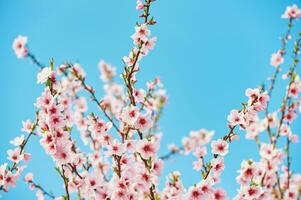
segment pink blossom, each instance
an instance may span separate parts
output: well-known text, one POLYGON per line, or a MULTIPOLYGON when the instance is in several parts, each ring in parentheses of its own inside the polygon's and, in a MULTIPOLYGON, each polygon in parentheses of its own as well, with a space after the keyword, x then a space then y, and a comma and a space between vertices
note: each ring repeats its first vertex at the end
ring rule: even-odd
POLYGON ((3 182, 4 190, 6 190, 7 191, 10 186, 11 186, 15 187, 16 183, 16 181, 17 175, 12 174, 10 171, 7 171, 4 178, 4 184, 3 182))
POLYGON ((36 106, 41 109, 44 109, 51 105, 53 101, 53 98, 50 91, 49 87, 45 87, 45 88, 41 96, 37 98, 37 101, 36 106))
POLYGON ((258 167, 252 160, 246 160, 248 161, 243 161, 241 164, 241 169, 237 171, 241 174, 237 177, 237 182, 241 184, 241 185, 245 185, 249 183, 249 181, 255 178, 257 174, 259 168, 258 167))
POLYGON ((60 141, 56 143, 56 151, 53 157, 59 166, 60 165, 72 162, 73 156, 72 158, 72 153, 71 148, 72 144, 68 140, 66 141, 60 141))
POLYGON ((29 153, 24 153, 23 156, 24 154, 24 159, 23 160, 25 161, 29 161, 31 158, 31 154, 29 153))
POLYGON ((138 178, 142 181, 140 181, 140 187, 143 189, 148 190, 146 189, 150 188, 151 184, 155 182, 154 178, 156 178, 153 175, 146 171, 142 171, 138 174, 138 178))
POLYGON ((84 182, 85 180, 86 185, 89 189, 93 189, 92 190, 97 188, 97 187, 101 185, 103 180, 99 171, 93 171, 90 175, 89 173, 87 177, 86 175, 84 182))
POLYGON ((141 131, 142 132, 144 132, 148 130, 152 127, 151 121, 147 116, 143 115, 139 115, 135 123, 135 128, 141 131))
POLYGON ((197 147, 199 148, 196 148, 195 152, 192 154, 198 158, 202 158, 207 154, 207 150, 206 147, 201 147, 203 148, 197 147))
POLYGON ((32 182, 33 180, 33 174, 31 173, 27 173, 25 177, 24 178, 25 182, 32 182))
POLYGON ((119 84, 115 83, 109 83, 111 84, 106 84, 104 87, 104 88, 107 94, 108 93, 110 95, 114 96, 119 97, 123 95, 123 86, 119 84))
POLYGON ((222 189, 216 189, 214 192, 214 200, 226 200, 227 198, 226 192, 222 189))
POLYGON ((154 90, 155 86, 156 86, 156 82, 152 81, 148 81, 146 84, 146 85, 149 90, 154 90))
POLYGON ((224 164, 224 160, 221 156, 220 158, 216 158, 212 159, 210 163, 214 172, 217 173, 219 173, 224 170, 225 166, 224 164))
POLYGON ((3 163, 5 164, 0 165, 0 185, 4 185, 5 177, 6 173, 7 163, 3 163))
POLYGON ((284 120, 285 118, 285 122, 286 121, 290 123, 295 119, 296 119, 297 115, 294 111, 290 110, 285 114, 284 120))
POLYGON ((22 124, 23 126, 21 130, 25 132, 30 133, 31 132, 33 127, 33 123, 29 120, 25 120, 27 121, 22 121, 22 124))
POLYGON ((28 53, 28 49, 26 47, 27 42, 27 38, 28 37, 19 35, 14 41, 12 47, 15 52, 15 54, 16 54, 18 58, 22 58, 26 57, 28 53))
POLYGON ((93 118, 95 117, 90 117, 89 120, 90 121, 89 125, 90 125, 88 129, 90 131, 93 133, 101 134, 105 133, 108 129, 108 125, 109 126, 106 122, 101 119, 93 118))
POLYGON ((193 151, 200 146, 202 146, 208 144, 212 138, 214 134, 214 131, 210 131, 205 129, 201 129, 197 131, 191 131, 188 137, 184 137, 182 140, 182 144, 184 147, 186 153, 193 151))
POLYGON ((121 117, 123 121, 131 125, 134 125, 136 122, 140 113, 137 107, 131 106, 129 106, 123 109, 121 117))
POLYGON ((117 155, 121 156, 125 151, 125 147, 124 144, 120 143, 116 140, 114 140, 112 144, 108 146, 108 154, 111 155, 117 155))
POLYGON ((263 124, 259 121, 254 121, 254 122, 249 124, 246 128, 246 133, 247 133, 245 137, 247 138, 245 139, 255 139, 259 134, 260 133, 264 131, 267 125, 263 124))
POLYGON ((8 157, 8 159, 16 163, 18 163, 23 160, 24 156, 23 153, 22 155, 19 148, 15 148, 17 149, 11 150, 11 149, 7 151, 8 157))
POLYGON ((46 111, 49 116, 60 115, 63 110, 64 110, 63 106, 54 101, 52 101, 52 103, 51 101, 47 107, 46 106, 46 111))
POLYGON ((168 146, 168 150, 172 152, 179 152, 180 151, 179 147, 178 147, 174 144, 169 144, 168 146))
POLYGON ((269 113, 267 118, 265 119, 271 128, 274 128, 278 125, 279 121, 278 117, 277 116, 277 112, 272 112, 274 113, 269 113))
POLYGON ((284 62, 284 58, 282 56, 282 52, 280 51, 277 52, 272 54, 271 58, 270 63, 272 66, 277 67, 283 63, 284 62))
POLYGON ((200 189, 199 187, 191 187, 190 189, 189 187, 188 196, 188 200, 199 200, 203 198, 204 198, 204 194, 203 193, 200 189))
POLYGON ((282 124, 280 130, 280 135, 285 136, 291 135, 292 134, 290 126, 289 126, 286 124, 282 124))
POLYGON ((136 101, 139 102, 143 103, 145 101, 145 97, 146 93, 145 90, 141 89, 137 90, 139 89, 134 89, 133 96, 134 96, 136 101))
POLYGON ((297 200, 299 197, 299 189, 297 187, 293 186, 294 187, 291 187, 287 190, 286 191, 284 195, 284 198, 287 200, 297 200))
POLYGON ((248 104, 257 112, 265 110, 265 109, 267 105, 268 100, 269 102, 269 97, 267 93, 268 92, 259 92, 261 91, 257 88, 253 89, 248 88, 245 93, 249 98, 248 104))
POLYGON ((136 32, 132 36, 133 39, 135 44, 140 44, 140 42, 146 42, 148 39, 148 37, 150 34, 151 33, 146 24, 142 24, 140 25, 135 27, 136 32))
POLYGON ((114 67, 102 60, 100 60, 98 64, 99 69, 101 73, 101 77, 99 77, 103 80, 102 81, 106 82, 110 81, 115 77, 116 73, 116 68, 114 67))
POLYGON ((193 169, 197 171, 201 170, 203 166, 203 161, 201 159, 197 159, 199 160, 193 162, 193 169))
POLYGON ((230 126, 233 127, 237 125, 244 124, 244 117, 243 113, 237 110, 232 110, 228 116, 227 118, 230 126))
POLYGON ((158 148, 157 147, 153 142, 146 140, 143 140, 139 141, 139 142, 137 146, 137 152, 139 152, 143 158, 148 159, 150 157, 154 157, 158 148))
POLYGON ((44 200, 45 199, 44 194, 41 190, 38 190, 36 193, 37 200, 44 200))
POLYGON ((61 128, 66 124, 64 124, 65 122, 63 116, 61 114, 57 114, 55 115, 51 115, 49 118, 49 125, 52 127, 57 128, 61 128))
POLYGON ((207 180, 209 179, 205 180, 202 180, 198 185, 203 194, 205 199, 211 199, 213 195, 213 191, 214 191, 212 187, 212 183, 211 180, 207 180))
POLYGON ((275 152, 274 148, 272 144, 269 144, 263 143, 260 148, 260 156, 265 159, 270 160, 276 155, 276 150, 275 152))
POLYGON ((156 175, 159 176, 160 175, 163 168, 164 163, 163 160, 159 159, 158 159, 156 160, 155 161, 153 167, 154 170, 156 175))
POLYGON ((51 68, 50 67, 46 67, 42 69, 40 73, 38 73, 37 78, 37 82, 38 84, 42 84, 46 82, 50 77, 52 74, 53 73, 51 68))
POLYGON ((144 7, 144 5, 141 0, 137 0, 136 7, 137 10, 142 10, 144 7))
POLYGON ((258 97, 260 94, 260 92, 258 88, 253 89, 249 88, 245 91, 245 95, 251 99, 248 99, 252 102, 253 101, 257 99, 258 99, 258 97))
POLYGON ((300 18, 301 14, 301 10, 297 7, 298 6, 294 4, 291 6, 287 6, 285 13, 280 17, 287 19, 288 18, 290 18, 295 19, 300 18))
POLYGON ((73 64, 72 73, 76 74, 74 75, 81 78, 83 78, 87 75, 86 74, 84 70, 80 64, 76 63, 73 64))
POLYGON ((142 49, 143 54, 146 55, 147 55, 150 49, 151 51, 154 47, 156 42, 157 42, 157 38, 156 37, 152 37, 154 38, 148 39, 148 40, 144 42, 144 45, 142 49))
POLYGON ((244 191, 243 189, 245 196, 246 200, 251 200, 256 199, 262 194, 262 190, 258 187, 254 186, 251 186, 244 188, 244 191))
MULTIPOLYGON (((138 53, 139 50, 137 48, 133 48, 132 51, 131 50, 128 56, 124 56, 123 58, 123 62, 127 65, 125 66, 131 66, 133 65, 135 61, 135 57, 138 53)), ((136 67, 137 70, 139 67, 139 66, 137 63, 135 67, 136 67)), ((138 61, 141 57, 140 55, 138 58, 138 61)))
POLYGON ((227 142, 221 139, 214 141, 211 142, 212 153, 215 154, 219 155, 224 156, 228 153, 228 146, 229 146, 227 142))
POLYGON ((289 135, 289 140, 294 143, 298 143, 299 141, 299 136, 296 134, 293 134, 289 135))
POLYGON ((290 86, 288 90, 288 93, 289 97, 298 98, 298 94, 300 93, 301 89, 301 85, 296 83, 297 82, 293 82, 290 86))
POLYGON ((10 141, 10 143, 14 145, 15 146, 20 146, 24 141, 24 135, 19 136, 21 137, 17 137, 10 141))
POLYGON ((84 97, 79 97, 79 98, 75 100, 74 105, 75 103, 75 109, 81 112, 86 112, 88 108, 86 100, 84 97))

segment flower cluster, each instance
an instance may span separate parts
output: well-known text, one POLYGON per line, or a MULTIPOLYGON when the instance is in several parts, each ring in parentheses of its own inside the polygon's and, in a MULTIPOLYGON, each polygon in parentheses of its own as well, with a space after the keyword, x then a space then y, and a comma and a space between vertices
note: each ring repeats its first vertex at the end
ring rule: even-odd
POLYGON ((9 187, 17 185, 16 184, 16 182, 22 172, 26 166, 25 165, 21 165, 23 160, 24 162, 29 161, 31 157, 31 154, 26 152, 24 148, 32 134, 34 134, 35 126, 36 128, 36 123, 33 123, 28 120, 24 122, 23 123, 23 127, 21 130, 28 133, 26 137, 22 134, 19 138, 18 136, 9 142, 14 146, 14 149, 9 149, 7 152, 8 157, 6 158, 12 162, 12 166, 8 166, 8 163, 5 163, 0 166, 0 189, 5 190, 3 191, 8 191, 9 187))
POLYGON ((245 93, 247 99, 240 109, 232 109, 227 117, 228 132, 220 138, 214 138, 215 132, 204 129, 190 132, 188 136, 184 137, 180 146, 173 144, 169 145, 169 154, 158 156, 162 134, 158 123, 168 99, 163 85, 159 77, 146 83, 145 87, 136 87, 137 77, 140 67, 139 63, 154 47, 157 37, 151 37, 150 27, 157 23, 150 15, 150 7, 155 0, 137 0, 136 9, 142 12, 140 16, 142 23, 136 22, 135 33, 131 36, 134 44, 128 55, 123 57, 124 71, 120 74, 124 84, 118 81, 117 68, 101 60, 98 65, 100 73, 100 78, 103 82, 104 96, 99 99, 94 88, 87 84, 87 76, 82 66, 78 63, 66 62, 56 67, 52 59, 47 67, 39 63, 26 46, 28 37, 18 36, 13 43, 13 48, 18 58, 27 57, 41 69, 37 76, 37 83, 45 87, 35 103, 36 118, 34 122, 24 120, 22 131, 26 134, 15 138, 10 142, 15 147, 7 151, 9 163, 0 164, 0 189, 6 192, 15 185, 25 166, 22 162, 30 160, 31 155, 24 150, 31 136, 38 137, 45 153, 51 157, 55 166, 55 171, 61 178, 65 190, 65 194, 52 194, 35 181, 33 173, 29 173, 23 178, 31 190, 36 190, 36 198, 42 200, 46 197, 57 200, 72 199, 77 195, 79 199, 128 200, 144 199, 159 200, 227 200, 226 191, 218 186, 221 180, 221 175, 225 168, 224 158, 231 152, 231 144, 241 134, 245 133, 246 138, 255 141, 258 146, 259 160, 246 159, 242 161, 236 180, 239 186, 234 200, 248 200, 281 199, 296 200, 301 198, 301 174, 293 173, 291 166, 290 144, 300 141, 291 126, 301 110, 301 82, 296 70, 301 44, 301 35, 295 40, 293 52, 293 64, 282 77, 289 81, 280 108, 270 112, 269 107, 272 92, 286 54, 286 50, 294 20, 301 18, 301 10, 295 5, 288 7, 282 17, 288 20, 288 30, 282 38, 282 48, 271 55, 270 64, 275 67, 275 71, 269 82, 269 87, 248 88, 245 93), (161 189, 158 188, 161 173, 165 160, 178 153, 188 156, 190 153, 195 157, 191 167, 202 176, 198 182, 189 187, 184 187, 181 178, 181 172, 175 171, 168 175, 165 186, 161 189), (76 133, 90 150, 83 152, 78 145, 76 133), (90 110, 92 102, 98 107, 97 113, 90 110), (279 139, 286 140, 283 148, 279 143, 279 139))

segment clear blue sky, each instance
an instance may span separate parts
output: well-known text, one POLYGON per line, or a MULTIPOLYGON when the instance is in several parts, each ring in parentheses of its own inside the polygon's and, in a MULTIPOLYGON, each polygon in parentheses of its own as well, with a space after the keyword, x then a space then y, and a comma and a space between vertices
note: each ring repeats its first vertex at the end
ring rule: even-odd
MULTIPOLYGON (((227 131, 226 118, 229 111, 234 108, 240 108, 240 103, 246 100, 244 93, 246 88, 259 86, 274 70, 269 64, 270 54, 280 47, 279 37, 286 29, 286 20, 279 19, 286 6, 299 1, 251 0, 231 0, 227 1, 197 0, 176 1, 158 0, 150 10, 159 23, 152 29, 152 33, 158 37, 157 47, 141 63, 142 70, 138 77, 141 83, 160 75, 168 91, 169 101, 160 124, 164 135, 160 153, 165 153, 167 144, 173 142, 178 143, 189 131, 204 128, 216 131, 215 139, 221 136, 227 131)), ((34 119, 34 103, 42 88, 36 84, 36 68, 26 60, 17 60, 11 48, 12 40, 19 34, 28 35, 30 48, 44 64, 52 57, 59 63, 67 60, 80 62, 88 73, 87 81, 97 89, 100 97, 102 87, 100 83, 97 66, 98 60, 102 58, 118 67, 120 73, 122 69, 121 57, 127 54, 132 45, 130 36, 133 32, 138 13, 135 11, 135 0, 117 0, 113 1, 95 0, 86 1, 82 0, 54 0, 50 1, 40 0, 12 0, 10 1, 0 1, 0 89, 1 93, 0 106, 1 113, 0 118, 0 163, 6 162, 6 150, 10 148, 9 140, 20 134, 21 121, 29 118, 34 119)), ((52 159, 45 156, 44 151, 40 146, 38 138, 34 138, 27 149, 33 155, 26 171, 34 171, 36 180, 46 188, 58 194, 63 193, 62 182, 53 169, 52 159)), ((227 189, 229 196, 233 197, 238 186, 235 181, 236 173, 243 158, 258 158, 254 142, 245 140, 241 134, 241 140, 230 145, 230 154, 226 158, 226 170, 223 174, 222 186, 227 189)), ((200 180, 200 175, 192 170, 192 157, 186 158, 179 156, 165 164, 164 175, 175 169, 182 171, 185 186, 190 185, 200 180)), ((2 194, 2 199, 33 199, 36 195, 20 180, 18 186, 7 194, 2 194)), ((300 170, 301 162, 300 155, 300 144, 292 145, 293 161, 293 170, 300 170)), ((273 102, 272 107, 278 106, 284 93, 277 89, 273 95, 279 99, 273 102)), ((293 130, 300 134, 301 120, 297 120, 293 130)), ((282 90, 284 85, 278 82, 276 86, 282 90)), ((293 30, 301 29, 300 21, 293 30)))

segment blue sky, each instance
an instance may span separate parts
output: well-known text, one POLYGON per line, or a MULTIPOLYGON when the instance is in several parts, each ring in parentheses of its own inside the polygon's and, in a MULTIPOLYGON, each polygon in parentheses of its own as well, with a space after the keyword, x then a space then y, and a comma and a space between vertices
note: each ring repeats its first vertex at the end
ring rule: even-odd
MULTIPOLYGON (((160 152, 165 153, 167 144, 172 142, 177 143, 191 130, 205 128, 216 131, 215 139, 227 132, 226 118, 229 111, 234 108, 240 108, 240 103, 246 100, 243 93, 247 87, 256 87, 265 81, 273 73, 273 69, 269 64, 270 55, 280 47, 279 36, 286 31, 286 21, 279 18, 287 6, 299 1, 285 1, 261 0, 245 1, 231 0, 227 1, 197 0, 176 1, 158 0, 150 10, 158 22, 151 32, 159 38, 156 47, 141 63, 141 71, 137 78, 143 83, 159 74, 168 92, 169 100, 160 124, 164 135, 160 152)), ((28 60, 17 60, 11 48, 12 40, 19 34, 28 35, 30 48, 42 62, 46 63, 52 56, 58 64, 65 61, 79 61, 88 73, 87 81, 94 85, 100 97, 102 88, 96 65, 101 58, 118 67, 118 72, 122 71, 122 56, 127 55, 132 45, 130 37, 134 31, 134 25, 137 19, 134 0, 118 0, 114 1, 94 0, 87 1, 81 0, 55 0, 49 1, 41 0, 15 1, 0 1, 0 72, 1 76, 0 83, 1 96, 0 103, 0 135, 0 164, 6 161, 6 150, 10 148, 9 140, 20 134, 21 121, 35 116, 33 104, 43 88, 35 83, 37 70, 28 60)), ((27 149, 33 155, 26 171, 35 171, 36 180, 46 188, 58 194, 63 193, 62 182, 54 171, 52 159, 45 156, 44 151, 40 146, 38 138, 34 138, 27 149)), ((257 159, 256 146, 253 141, 246 141, 242 132, 240 140, 231 144, 230 153, 226 158, 226 170, 223 174, 221 186, 227 189, 229 196, 233 197, 238 186, 235 179, 241 160, 248 158, 257 159)), ((200 180, 200 175, 192 170, 192 157, 185 158, 178 156, 165 164, 164 175, 173 170, 182 170, 184 184, 188 186, 200 180)), ((6 194, 1 194, 3 199, 33 199, 35 194, 20 180, 17 187, 6 194)), ((284 81, 278 81, 274 95, 277 99, 273 101, 271 108, 278 106, 283 95, 284 81)), ((293 170, 300 170, 301 161, 296 157, 300 144, 292 145, 293 163, 293 170)), ((300 135, 301 121, 297 119, 293 130, 300 135)), ((294 28, 294 32, 301 29, 300 22, 294 28)), ((285 64, 286 70, 291 62, 285 64)), ((163 176, 161 184, 165 180, 163 176)))

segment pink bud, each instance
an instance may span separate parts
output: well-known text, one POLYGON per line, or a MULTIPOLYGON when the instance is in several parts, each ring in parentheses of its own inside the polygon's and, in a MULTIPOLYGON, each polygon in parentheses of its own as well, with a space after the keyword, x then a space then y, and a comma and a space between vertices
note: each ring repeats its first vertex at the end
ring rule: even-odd
POLYGON ((31 158, 31 154, 27 153, 24 153, 24 161, 29 161, 31 158))
POLYGON ((33 174, 31 173, 27 173, 25 177, 24 178, 25 182, 32 182, 33 180, 33 174))

